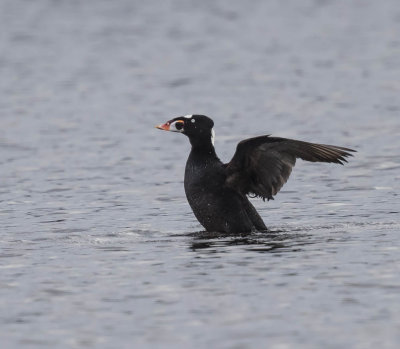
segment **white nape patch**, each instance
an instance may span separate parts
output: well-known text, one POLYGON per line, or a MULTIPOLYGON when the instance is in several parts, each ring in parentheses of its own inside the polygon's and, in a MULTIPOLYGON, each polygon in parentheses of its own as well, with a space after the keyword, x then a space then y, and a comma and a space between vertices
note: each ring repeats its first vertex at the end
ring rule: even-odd
POLYGON ((191 122, 194 123, 195 123, 196 120, 195 119, 191 119, 191 122))
POLYGON ((211 139, 212 145, 214 145, 215 137, 215 132, 213 128, 211 130, 211 139))
POLYGON ((193 115, 186 115, 182 117, 189 119, 192 118, 193 115))

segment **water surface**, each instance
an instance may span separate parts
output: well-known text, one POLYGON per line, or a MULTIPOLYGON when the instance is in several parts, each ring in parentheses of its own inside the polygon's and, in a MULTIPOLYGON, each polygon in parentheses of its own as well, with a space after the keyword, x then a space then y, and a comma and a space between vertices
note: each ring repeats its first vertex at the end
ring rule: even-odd
POLYGON ((0 6, 0 179, 0 310, 0 335, 3 348, 309 348, 398 348, 400 343, 400 222, 399 218, 400 120, 400 7, 398 1, 250 1, 167 1, 157 2, 123 1, 41 1, 3 0, 0 6), (273 202, 253 201, 273 233, 231 237, 203 232, 187 204, 183 189, 183 172, 190 145, 183 136, 158 131, 152 127, 178 115, 203 113, 215 119, 217 153, 228 162, 239 140, 264 133, 350 147, 358 151, 346 166, 298 162, 288 182, 273 202))

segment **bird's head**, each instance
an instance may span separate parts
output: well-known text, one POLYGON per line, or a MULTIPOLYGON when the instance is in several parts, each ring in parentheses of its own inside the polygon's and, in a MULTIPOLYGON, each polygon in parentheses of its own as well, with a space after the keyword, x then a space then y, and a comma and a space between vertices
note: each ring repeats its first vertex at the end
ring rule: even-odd
POLYGON ((192 144, 200 142, 210 142, 214 145, 214 131, 213 129, 214 123, 212 119, 206 116, 202 115, 187 115, 185 116, 177 117, 166 122, 166 123, 156 126, 156 128, 167 131, 178 132, 188 136, 192 144))

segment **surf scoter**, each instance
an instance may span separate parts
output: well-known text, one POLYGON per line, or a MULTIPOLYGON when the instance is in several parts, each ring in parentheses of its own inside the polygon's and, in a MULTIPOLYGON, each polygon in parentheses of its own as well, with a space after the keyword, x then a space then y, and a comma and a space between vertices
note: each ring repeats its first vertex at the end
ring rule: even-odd
POLYGON ((192 147, 186 165, 184 181, 184 186, 187 199, 196 217, 200 223, 207 231, 232 233, 244 233, 256 230, 267 230, 265 224, 253 205, 248 201, 247 194, 270 200, 277 194, 289 177, 297 158, 313 162, 328 162, 342 164, 354 150, 337 146, 317 144, 265 135, 243 140, 237 146, 235 154, 229 163, 223 164, 217 156, 214 147, 214 121, 205 115, 187 115, 170 120, 156 127, 163 130, 182 133, 188 137, 192 147))

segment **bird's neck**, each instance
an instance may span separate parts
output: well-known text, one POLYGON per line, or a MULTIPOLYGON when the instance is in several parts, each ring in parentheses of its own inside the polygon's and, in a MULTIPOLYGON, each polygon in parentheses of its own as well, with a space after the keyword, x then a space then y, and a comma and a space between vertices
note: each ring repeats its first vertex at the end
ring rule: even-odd
POLYGON ((192 146, 192 150, 191 151, 192 153, 200 156, 211 157, 217 157, 215 151, 215 149, 211 141, 211 138, 207 137, 203 137, 205 138, 190 138, 190 142, 192 146))

